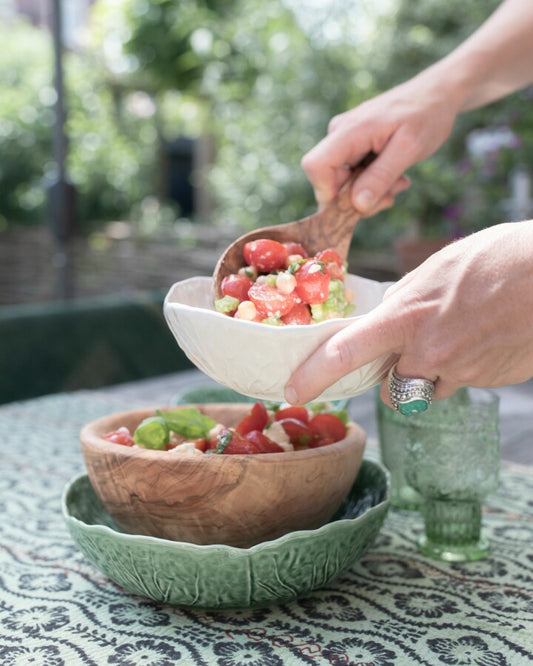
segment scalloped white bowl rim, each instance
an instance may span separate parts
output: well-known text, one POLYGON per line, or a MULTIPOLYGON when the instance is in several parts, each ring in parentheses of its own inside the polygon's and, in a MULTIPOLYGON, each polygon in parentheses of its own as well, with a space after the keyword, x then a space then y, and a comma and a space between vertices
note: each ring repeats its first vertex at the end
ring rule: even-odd
MULTIPOLYGON (((346 284, 355 294, 355 313, 351 317, 334 319, 308 325, 269 326, 261 323, 242 321, 218 312, 214 309, 212 278, 205 276, 193 277, 176 283, 169 289, 164 302, 164 313, 167 323, 179 345, 189 359, 203 372, 214 380, 243 394, 258 399, 284 402, 284 388, 291 374, 321 343, 359 318, 364 316, 379 304, 391 282, 380 282, 350 274, 345 279, 346 284)), ((382 381, 397 357, 386 354, 343 377, 325 390, 316 400, 335 400, 349 398, 363 393, 382 381)))

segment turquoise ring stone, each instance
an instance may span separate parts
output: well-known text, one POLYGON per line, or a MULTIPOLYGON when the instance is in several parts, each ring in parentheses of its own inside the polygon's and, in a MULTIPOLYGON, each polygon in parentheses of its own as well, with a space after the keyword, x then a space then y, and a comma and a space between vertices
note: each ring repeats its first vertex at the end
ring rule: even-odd
POLYGON ((415 398, 405 402, 400 402, 398 405, 398 410, 402 415, 409 416, 416 414, 421 413, 427 410, 431 403, 427 400, 419 398, 415 398))
POLYGON ((406 416, 410 416, 421 413, 427 410, 431 404, 434 393, 434 383, 430 380, 419 378, 411 378, 400 375, 395 371, 396 365, 390 369, 388 378, 389 392, 392 405, 399 413, 406 416))

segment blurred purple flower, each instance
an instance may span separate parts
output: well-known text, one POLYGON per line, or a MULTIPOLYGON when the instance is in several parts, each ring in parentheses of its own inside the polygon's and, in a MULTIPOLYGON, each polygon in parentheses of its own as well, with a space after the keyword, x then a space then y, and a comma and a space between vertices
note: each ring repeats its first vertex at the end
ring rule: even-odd
POLYGON ((457 169, 460 175, 461 174, 465 174, 470 171, 472 170, 472 163, 470 159, 468 158, 464 158, 457 163, 457 169))
POLYGON ((448 221, 453 222, 457 221, 460 217, 462 212, 461 206, 456 203, 449 205, 445 207, 443 212, 444 218, 448 221))

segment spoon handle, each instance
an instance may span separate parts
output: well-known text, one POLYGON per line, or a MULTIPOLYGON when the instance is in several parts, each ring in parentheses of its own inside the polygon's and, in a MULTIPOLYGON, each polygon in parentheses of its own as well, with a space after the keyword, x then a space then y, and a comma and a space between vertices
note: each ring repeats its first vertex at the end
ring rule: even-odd
POLYGON ((308 233, 315 240, 314 244, 334 247, 345 260, 347 258, 354 229, 361 217, 359 212, 354 208, 351 198, 351 189, 354 182, 362 172, 376 157, 375 153, 370 153, 355 166, 350 168, 350 174, 348 179, 341 188, 336 198, 316 215, 308 218, 309 222, 313 218, 313 224, 309 225, 308 233))

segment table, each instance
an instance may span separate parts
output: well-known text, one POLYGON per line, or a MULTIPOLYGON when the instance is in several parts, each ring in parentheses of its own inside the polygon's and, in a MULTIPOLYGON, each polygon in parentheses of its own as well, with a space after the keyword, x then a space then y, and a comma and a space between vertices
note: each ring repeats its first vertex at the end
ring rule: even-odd
MULTIPOLYGON (((502 426, 513 409, 524 417, 520 428, 515 417, 505 426, 503 451, 512 451, 508 461, 505 455, 500 487, 485 503, 484 525, 494 547, 489 559, 475 563, 453 565, 428 560, 416 552, 415 540, 422 523, 419 514, 392 509, 375 543, 348 572, 327 586, 291 603, 266 609, 209 612, 179 609, 129 594, 97 571, 78 550, 67 531, 59 507, 64 484, 84 471, 77 435, 82 424, 109 412, 149 403, 161 405, 183 387, 204 382, 205 378, 195 372, 99 390, 52 395, 0 407, 0 665, 36 664, 50 666, 86 664, 100 666, 104 664, 170 666, 176 664, 218 666, 357 665, 444 664, 494 666, 530 664, 533 647, 533 467, 523 463, 524 447, 516 447, 520 435, 532 428, 530 386, 524 387, 519 394, 503 392, 502 426)), ((368 395, 351 406, 372 433, 372 398, 368 395)), ((374 457, 377 452, 372 434, 366 456, 374 457)))

